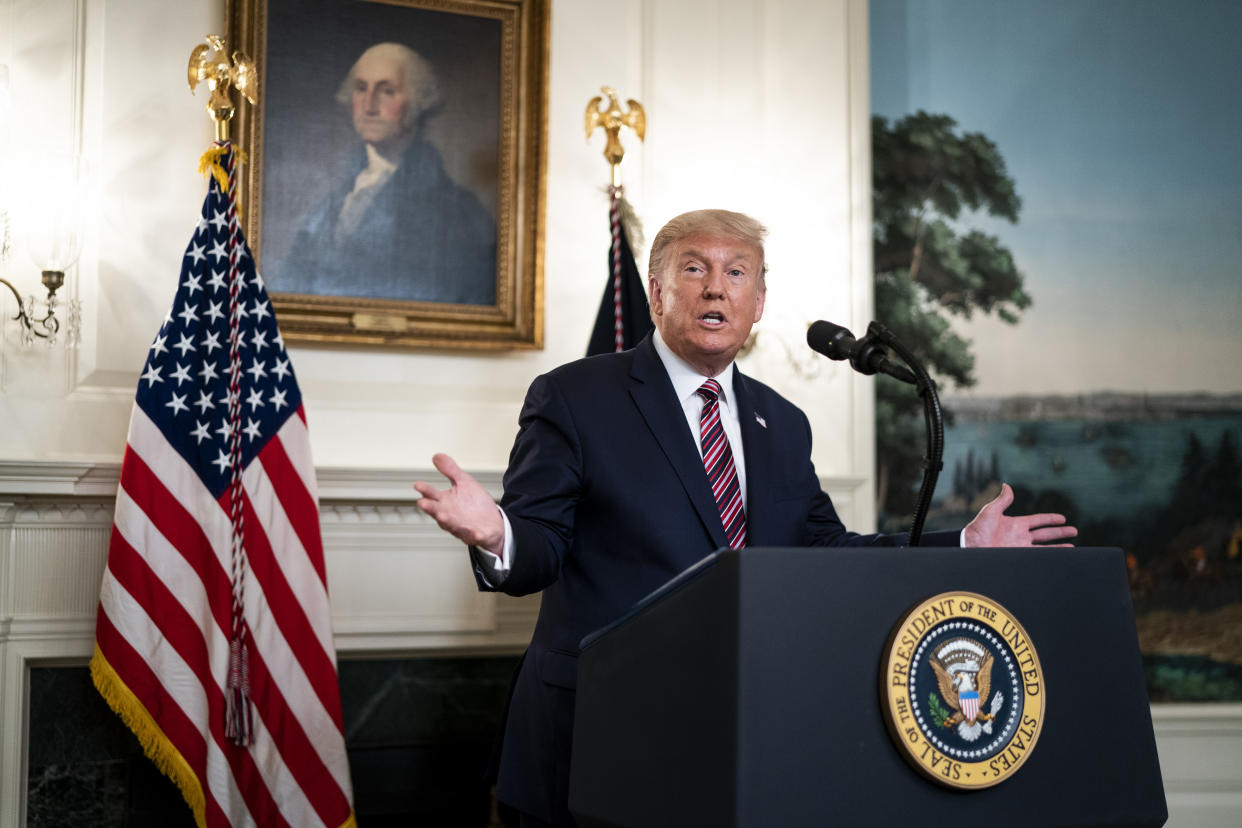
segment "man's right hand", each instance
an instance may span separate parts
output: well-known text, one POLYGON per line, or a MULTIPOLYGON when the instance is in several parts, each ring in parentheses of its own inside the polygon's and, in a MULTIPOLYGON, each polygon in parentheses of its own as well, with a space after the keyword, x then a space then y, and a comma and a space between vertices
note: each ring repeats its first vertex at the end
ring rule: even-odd
POLYGON ((500 557, 503 551, 505 533, 503 518, 491 495, 472 477, 461 469, 455 461, 446 454, 438 453, 432 457, 434 466, 448 479, 451 485, 447 490, 438 490, 428 483, 416 481, 412 486, 422 497, 417 502, 418 507, 435 520, 440 527, 468 545, 475 546, 500 557))

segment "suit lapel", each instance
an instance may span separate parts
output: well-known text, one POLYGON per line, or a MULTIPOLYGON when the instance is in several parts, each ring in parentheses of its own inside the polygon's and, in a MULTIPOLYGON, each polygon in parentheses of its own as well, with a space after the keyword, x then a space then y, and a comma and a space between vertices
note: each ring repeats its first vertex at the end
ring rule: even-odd
POLYGON ((772 467, 771 437, 767 426, 765 412, 756 409, 756 399, 750 379, 746 377, 734 366, 734 389, 742 438, 747 480, 747 545, 752 546, 765 545, 766 524, 764 520, 768 513, 774 475, 772 467))
POLYGON ((631 373, 630 394, 645 421, 679 478, 693 506, 717 548, 729 546, 719 513, 705 474, 702 460, 698 453, 685 416, 667 373, 656 352, 649 334, 636 348, 631 373))

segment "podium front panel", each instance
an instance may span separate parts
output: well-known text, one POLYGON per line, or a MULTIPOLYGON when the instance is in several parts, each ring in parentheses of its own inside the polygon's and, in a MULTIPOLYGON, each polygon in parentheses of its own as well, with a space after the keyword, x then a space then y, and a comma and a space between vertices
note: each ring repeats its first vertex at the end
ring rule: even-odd
POLYGON ((1163 824, 1166 812, 1122 554, 1108 549, 750 549, 720 553, 587 644, 581 655, 571 801, 585 826, 894 824, 921 819, 968 819, 1015 826, 1163 824), (932 595, 951 591, 975 591, 1003 605, 1021 621, 1039 654, 1045 681, 1044 727, 1023 768, 994 788, 963 792, 935 785, 908 765, 886 731, 878 687, 882 653, 891 629, 909 609, 932 595))

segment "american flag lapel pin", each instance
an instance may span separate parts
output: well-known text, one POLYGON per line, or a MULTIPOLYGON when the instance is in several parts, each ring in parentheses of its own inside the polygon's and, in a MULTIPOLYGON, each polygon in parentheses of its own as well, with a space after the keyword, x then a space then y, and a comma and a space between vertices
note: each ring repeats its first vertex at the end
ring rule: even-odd
POLYGON ((754 413, 756 422, 762 427, 766 429, 767 427, 765 419, 757 412, 754 413))

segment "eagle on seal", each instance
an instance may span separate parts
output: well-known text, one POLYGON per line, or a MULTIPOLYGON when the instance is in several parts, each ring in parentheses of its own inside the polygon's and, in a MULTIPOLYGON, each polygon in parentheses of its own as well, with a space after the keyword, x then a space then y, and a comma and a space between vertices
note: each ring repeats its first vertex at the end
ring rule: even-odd
POLYGON ((991 690, 991 671, 993 660, 993 655, 989 653, 984 656, 977 672, 961 669, 951 671, 943 666, 934 658, 929 661, 935 672, 940 694, 955 712, 941 724, 945 727, 950 727, 965 722, 970 725, 992 719, 992 715, 982 711, 982 705, 986 702, 991 690))

